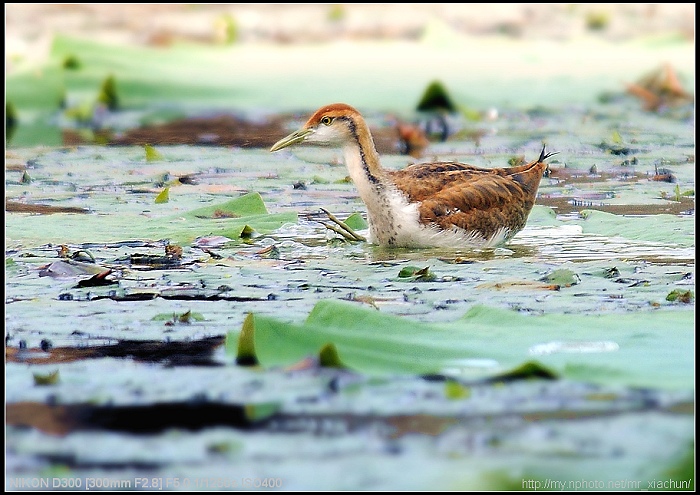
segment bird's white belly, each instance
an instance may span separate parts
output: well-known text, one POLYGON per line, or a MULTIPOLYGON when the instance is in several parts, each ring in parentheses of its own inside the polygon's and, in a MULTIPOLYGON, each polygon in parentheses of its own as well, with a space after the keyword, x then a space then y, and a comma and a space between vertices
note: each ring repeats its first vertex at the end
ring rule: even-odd
POLYGON ((488 239, 484 239, 480 234, 455 227, 451 229, 443 229, 435 225, 427 225, 419 223, 418 203, 409 203, 404 195, 395 190, 385 198, 366 202, 369 215, 369 242, 376 244, 400 247, 436 247, 459 248, 472 247, 481 248, 492 247, 502 243, 506 240, 509 234, 509 229, 505 228, 499 230, 488 239))

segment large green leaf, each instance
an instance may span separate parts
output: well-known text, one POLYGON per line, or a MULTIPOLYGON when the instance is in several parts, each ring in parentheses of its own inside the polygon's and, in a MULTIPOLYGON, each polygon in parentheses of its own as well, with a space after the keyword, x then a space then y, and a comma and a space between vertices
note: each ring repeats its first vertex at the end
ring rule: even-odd
POLYGON ((189 218, 212 218, 221 217, 227 215, 233 218, 256 215, 267 215, 268 211, 260 194, 256 192, 252 192, 231 200, 225 203, 219 204, 190 211, 183 216, 189 218))
POLYGON ((540 205, 535 205, 528 218, 528 225, 545 226, 580 225, 584 233, 613 237, 622 237, 637 241, 656 242, 682 246, 691 246, 695 244, 695 220, 693 216, 680 216, 668 214, 661 214, 640 216, 620 215, 597 210, 584 209, 580 211, 580 218, 562 220, 556 219, 556 214, 551 208, 540 205))
MULTIPOLYGON (((147 218, 137 213, 127 212, 111 215, 88 214, 84 215, 66 214, 44 215, 7 215, 6 220, 7 233, 12 239, 13 233, 21 233, 25 242, 31 242, 34 235, 34 242, 43 243, 48 239, 56 243, 110 242, 134 238, 157 239, 168 239, 173 243, 183 244, 192 242, 199 236, 224 236, 235 240, 240 238, 244 231, 252 231, 262 234, 269 233, 287 223, 297 223, 297 213, 285 213, 269 214, 260 195, 253 192, 227 202, 166 217, 147 218)), ((171 203, 156 206, 168 208, 171 203)))
POLYGON ((690 246, 695 244, 695 220, 693 216, 682 217, 668 214, 661 214, 650 216, 632 216, 620 215, 594 210, 583 210, 581 214, 584 220, 579 222, 585 233, 591 233, 608 236, 618 236, 630 239, 690 246))
POLYGON ((181 46, 168 50, 147 47, 119 46, 57 35, 52 46, 51 59, 57 64, 68 56, 74 55, 79 57, 82 63, 79 71, 66 71, 64 75, 66 86, 85 95, 94 94, 95 99, 100 85, 106 76, 114 73, 119 96, 126 108, 155 101, 168 101, 188 99, 226 97, 226 91, 220 79, 215 77, 209 64, 222 55, 218 50, 204 50, 189 46, 181 46), (180 71, 184 65, 191 69, 190 77, 182 80, 180 71))
MULTIPOLYGON (((254 346, 258 363, 264 366, 288 365, 311 354, 317 354, 325 344, 334 344, 343 363, 353 369, 369 373, 454 373, 467 378, 494 377, 534 359, 568 378, 599 383, 674 388, 691 388, 694 380, 693 338, 694 316, 693 311, 654 311, 638 314, 575 315, 559 314, 533 316, 477 305, 461 320, 447 324, 432 325, 384 314, 342 301, 325 300, 317 303, 303 324, 298 325, 261 315, 253 315, 253 332, 254 346)), ((252 345, 249 341, 245 346, 248 351, 252 345)))

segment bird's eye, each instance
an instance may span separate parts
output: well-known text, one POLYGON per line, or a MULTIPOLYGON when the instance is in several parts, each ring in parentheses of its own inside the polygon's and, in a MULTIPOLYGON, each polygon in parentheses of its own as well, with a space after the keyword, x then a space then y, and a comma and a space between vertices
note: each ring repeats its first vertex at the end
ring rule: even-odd
POLYGON ((320 122, 324 125, 328 126, 329 125, 333 122, 333 118, 332 118, 328 116, 324 116, 321 120, 320 122))

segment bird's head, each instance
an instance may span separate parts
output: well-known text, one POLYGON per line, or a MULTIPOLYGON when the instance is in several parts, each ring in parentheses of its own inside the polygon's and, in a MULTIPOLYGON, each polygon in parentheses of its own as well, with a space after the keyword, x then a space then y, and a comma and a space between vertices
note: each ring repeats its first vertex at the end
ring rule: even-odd
POLYGON ((274 152, 286 147, 305 142, 326 145, 339 145, 351 140, 357 140, 358 127, 363 126, 363 121, 359 112, 349 105, 341 103, 337 103, 325 106, 316 111, 300 129, 281 139, 271 147, 270 151, 274 152))

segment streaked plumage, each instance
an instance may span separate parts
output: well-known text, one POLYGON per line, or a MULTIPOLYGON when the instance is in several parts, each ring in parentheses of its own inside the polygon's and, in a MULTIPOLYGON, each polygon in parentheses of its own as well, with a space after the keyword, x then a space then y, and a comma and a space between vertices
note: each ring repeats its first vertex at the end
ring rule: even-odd
POLYGON ((380 245, 410 247, 491 247, 506 242, 522 229, 535 202, 538 187, 547 166, 544 160, 552 155, 543 149, 538 159, 525 165, 508 168, 483 168, 452 162, 418 163, 401 170, 389 170, 382 168, 369 128, 360 113, 349 105, 338 103, 325 106, 316 111, 302 128, 277 142, 269 151, 274 151, 302 142, 340 146, 351 178, 367 208, 370 234, 369 241, 380 245))

